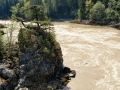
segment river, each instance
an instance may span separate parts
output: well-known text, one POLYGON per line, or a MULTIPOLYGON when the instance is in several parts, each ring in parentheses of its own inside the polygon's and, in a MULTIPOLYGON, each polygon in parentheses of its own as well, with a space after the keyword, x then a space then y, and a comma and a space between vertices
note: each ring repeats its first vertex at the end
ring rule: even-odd
POLYGON ((96 26, 86 25, 76 24, 64 22, 56 22, 54 24, 57 41, 60 43, 62 50, 64 61, 64 65, 71 68, 71 69, 76 70, 76 78, 73 78, 68 85, 68 89, 64 89, 67 90, 120 90, 120 31, 116 29, 110 27, 100 26, 96 26))
MULTIPOLYGON (((64 65, 71 68, 72 70, 76 70, 76 78, 73 78, 64 90, 120 90, 120 31, 116 29, 110 27, 100 26, 96 26, 86 25, 76 24, 65 22, 54 22, 54 25, 56 36, 57 41, 60 43, 62 50, 64 61, 64 65)), ((16 42, 17 33, 18 35, 18 30, 16 29, 15 28, 13 35, 13 38, 16 42)), ((8 21, 2 22, 4 21, 0 21, 3 23, 7 23, 8 21)))

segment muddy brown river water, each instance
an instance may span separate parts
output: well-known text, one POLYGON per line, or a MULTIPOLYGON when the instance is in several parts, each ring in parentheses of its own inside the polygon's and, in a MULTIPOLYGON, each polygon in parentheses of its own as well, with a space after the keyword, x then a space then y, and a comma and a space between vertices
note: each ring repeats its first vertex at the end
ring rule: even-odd
POLYGON ((72 79, 68 85, 68 88, 70 89, 64 89, 67 90, 120 90, 120 31, 110 27, 95 26, 85 25, 76 24, 70 23, 57 22, 53 24, 55 25, 55 31, 57 40, 60 44, 62 49, 64 61, 64 65, 69 67, 72 69, 76 70, 77 76, 76 74, 76 78, 72 79))
MULTIPOLYGON (((64 90, 120 90, 120 31, 116 29, 110 27, 96 26, 86 25, 76 24, 64 22, 54 22, 55 31, 57 40, 60 44, 62 49, 64 61, 64 65, 71 68, 71 69, 76 70, 77 76, 76 74, 76 78, 73 78, 68 85, 64 90)), ((13 34, 13 38, 15 41, 18 33, 18 30, 15 29, 13 34)), ((7 21, 0 21, 0 22, 5 23, 9 22, 7 21)))

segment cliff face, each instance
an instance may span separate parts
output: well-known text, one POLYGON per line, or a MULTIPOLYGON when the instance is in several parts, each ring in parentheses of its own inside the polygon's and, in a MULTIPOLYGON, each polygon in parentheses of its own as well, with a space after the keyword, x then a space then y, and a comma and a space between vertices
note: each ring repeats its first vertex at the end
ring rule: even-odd
POLYGON ((25 30, 20 30, 20 32, 18 36, 18 43, 19 47, 13 47, 11 50, 11 51, 10 55, 7 55, 7 53, 1 54, 0 59, 1 63, 0 64, 0 90, 19 90, 23 89, 28 90, 26 89, 33 90, 50 90, 61 89, 63 85, 67 85, 70 79, 70 77, 75 77, 75 71, 63 66, 63 61, 61 48, 58 42, 55 41, 57 40, 53 40, 53 38, 49 32, 49 36, 45 37, 44 36, 44 35, 48 35, 47 32, 45 33, 38 32, 24 29, 25 30))

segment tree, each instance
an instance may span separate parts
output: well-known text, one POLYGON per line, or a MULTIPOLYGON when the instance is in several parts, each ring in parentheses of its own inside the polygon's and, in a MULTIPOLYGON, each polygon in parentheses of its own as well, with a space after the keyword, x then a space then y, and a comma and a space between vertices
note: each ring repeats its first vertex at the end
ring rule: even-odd
POLYGON ((42 6, 40 5, 30 5, 30 1, 26 2, 26 0, 23 5, 24 6, 20 6, 20 3, 16 4, 16 6, 13 6, 11 9, 12 14, 11 19, 18 21, 20 21, 25 28, 31 28, 27 26, 24 24, 25 19, 26 20, 31 21, 37 24, 36 30, 38 28, 40 28, 41 21, 43 21, 47 18, 45 14, 44 15, 44 10, 42 6))
POLYGON ((93 4, 92 0, 86 0, 85 7, 86 18, 89 18, 90 10, 92 8, 93 4))
POLYGON ((118 7, 119 5, 119 0, 118 3, 114 0, 109 0, 108 5, 108 9, 107 7, 105 11, 106 15, 106 21, 109 22, 113 22, 111 21, 117 22, 119 19, 119 9, 117 12, 117 8, 120 8, 118 7))
POLYGON ((118 0, 116 7, 116 11, 117 11, 119 15, 118 19, 120 22, 120 0, 118 0))
POLYGON ((115 10, 116 8, 117 2, 114 0, 109 0, 108 4, 108 8, 113 9, 115 10))
POLYGON ((85 12, 85 7, 84 9, 85 5, 85 0, 78 0, 78 9, 80 9, 81 19, 85 18, 84 12, 85 14, 84 10, 85 12))
POLYGON ((43 51, 47 49, 49 51, 51 49, 52 45, 53 44, 48 42, 54 42, 54 37, 53 28, 50 26, 52 26, 51 21, 45 14, 44 12, 44 8, 40 5, 31 5, 29 1, 25 3, 22 7, 18 7, 19 6, 18 4, 20 3, 16 4, 16 6, 12 7, 12 14, 13 14, 11 18, 14 20, 21 22, 24 28, 21 28, 19 33, 18 36, 18 44, 21 52, 25 52, 27 51, 26 48, 32 49, 31 48, 32 46, 35 41, 34 41, 32 37, 35 35, 36 35, 38 39, 40 35, 41 36, 43 40, 38 42, 41 46, 43 49, 43 51), (23 22, 28 21, 30 22, 30 24, 26 24, 23 22), (15 7, 17 6, 17 8, 15 8, 15 7))
POLYGON ((79 20, 81 20, 81 12, 79 8, 76 14, 76 18, 79 20))
POLYGON ((110 8, 107 8, 105 11, 106 15, 106 19, 105 17, 106 22, 108 22, 108 23, 113 21, 117 22, 119 19, 119 13, 117 11, 110 8))
POLYGON ((90 20, 103 21, 105 16, 105 8, 104 4, 102 4, 99 0, 90 10, 90 18, 89 16, 90 20))

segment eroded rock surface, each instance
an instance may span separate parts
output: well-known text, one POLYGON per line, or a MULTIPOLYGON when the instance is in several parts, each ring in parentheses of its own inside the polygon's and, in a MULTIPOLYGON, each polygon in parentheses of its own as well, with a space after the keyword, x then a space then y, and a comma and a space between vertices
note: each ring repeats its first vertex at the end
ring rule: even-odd
POLYGON ((38 40, 39 36, 36 36, 36 34, 32 34, 30 35, 28 34, 27 38, 32 38, 31 41, 32 43, 30 47, 28 44, 29 43, 23 43, 25 48, 23 49, 22 47, 23 52, 20 51, 20 48, 16 47, 14 47, 11 51, 9 56, 7 56, 7 53, 1 54, 2 57, 0 59, 1 63, 0 64, 0 90, 38 90, 52 90, 61 89, 68 84, 71 77, 75 77, 75 72, 66 67, 64 67, 63 62, 62 53, 61 48, 58 42, 54 41, 50 43, 51 45, 51 50, 52 51, 48 52, 45 47, 44 50, 39 43, 38 40))

